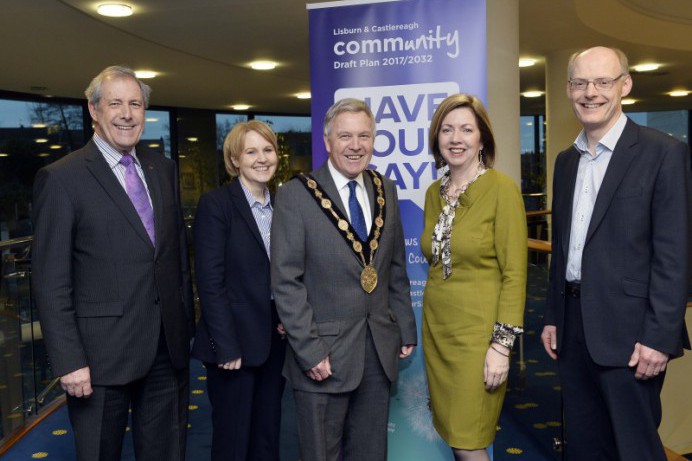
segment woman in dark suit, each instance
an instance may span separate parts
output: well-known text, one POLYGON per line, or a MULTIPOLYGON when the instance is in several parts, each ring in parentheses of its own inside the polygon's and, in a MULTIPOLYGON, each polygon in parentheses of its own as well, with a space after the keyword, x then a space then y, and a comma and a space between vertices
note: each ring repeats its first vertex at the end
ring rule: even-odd
POLYGON ((282 395, 285 381, 281 374, 285 350, 285 343, 270 289, 269 241, 272 216, 272 206, 267 184, 277 170, 277 137, 265 123, 253 120, 235 125, 226 137, 223 148, 225 167, 231 179, 230 183, 202 196, 198 205, 194 227, 196 278, 201 307, 201 317, 192 352, 193 357, 203 361, 207 370, 207 386, 212 409, 212 461, 279 461, 279 434, 282 395))

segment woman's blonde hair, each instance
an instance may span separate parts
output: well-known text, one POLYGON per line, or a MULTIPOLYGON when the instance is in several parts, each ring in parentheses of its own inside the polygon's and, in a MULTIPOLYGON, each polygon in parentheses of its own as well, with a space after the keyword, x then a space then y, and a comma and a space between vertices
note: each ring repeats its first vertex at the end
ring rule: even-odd
POLYGON ((223 157, 226 171, 231 178, 236 178, 239 174, 239 170, 233 163, 232 159, 237 162, 244 149, 245 139, 246 135, 251 131, 256 132, 272 145, 278 155, 278 143, 276 135, 266 123, 258 120, 252 120, 245 122, 241 122, 235 125, 229 132, 224 140, 223 149, 223 157))

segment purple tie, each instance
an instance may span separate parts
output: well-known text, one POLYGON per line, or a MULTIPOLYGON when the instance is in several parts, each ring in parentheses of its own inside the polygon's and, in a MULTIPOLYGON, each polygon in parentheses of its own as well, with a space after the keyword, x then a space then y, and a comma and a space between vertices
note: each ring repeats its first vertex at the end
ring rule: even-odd
POLYGON ((155 245, 155 234, 153 210, 143 182, 136 170, 134 159, 130 154, 123 153, 119 163, 125 166, 125 179, 126 191, 140 218, 153 244, 155 245))

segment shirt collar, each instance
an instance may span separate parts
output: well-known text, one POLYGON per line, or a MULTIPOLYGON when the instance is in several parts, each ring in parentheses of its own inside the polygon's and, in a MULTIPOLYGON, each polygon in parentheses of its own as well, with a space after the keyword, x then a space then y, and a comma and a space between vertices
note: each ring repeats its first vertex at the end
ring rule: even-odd
MULTIPOLYGON (((104 140, 95 132, 93 135, 93 139, 96 145, 112 170, 119 165, 120 160, 123 154, 119 151, 114 148, 104 140)), ((137 157, 136 153, 136 149, 134 147, 128 152, 134 159, 136 164, 140 163, 137 157)))
POLYGON ((364 185, 363 175, 362 171, 355 179, 350 179, 345 176, 335 168, 330 159, 328 161, 328 168, 336 186, 337 190, 339 191, 345 187, 347 187, 347 184, 352 180, 356 181, 363 190, 365 190, 364 185))
MULTIPOLYGON (((598 143, 597 146, 597 152, 600 150, 599 145, 606 148, 610 151, 614 151, 616 145, 623 132, 627 122, 627 118, 625 114, 621 113, 617 121, 598 143)), ((585 131, 583 129, 574 142, 574 146, 582 153, 588 153, 588 142, 585 131)))
POLYGON ((271 203, 269 189, 265 186, 264 191, 264 203, 259 202, 254 196, 251 192, 244 184, 242 180, 239 177, 238 180, 248 203, 251 208, 255 206, 262 208, 272 208, 271 203))

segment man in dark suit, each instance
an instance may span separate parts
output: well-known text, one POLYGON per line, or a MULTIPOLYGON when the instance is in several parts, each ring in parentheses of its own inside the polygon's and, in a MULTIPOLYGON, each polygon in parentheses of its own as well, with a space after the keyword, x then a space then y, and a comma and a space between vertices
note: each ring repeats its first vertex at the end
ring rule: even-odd
POLYGON ((330 160, 310 177, 295 178, 281 187, 277 194, 271 237, 272 259, 272 285, 278 312, 290 342, 283 371, 294 389, 302 461, 336 461, 341 450, 345 461, 384 461, 386 457, 388 406, 391 383, 398 377, 399 359, 410 355, 417 340, 406 272, 404 240, 395 186, 392 181, 366 169, 372 156, 375 131, 374 117, 365 102, 347 98, 334 104, 325 116, 324 141, 330 160))
POLYGON ((548 354, 558 361, 564 399, 567 460, 666 460, 657 430, 661 417, 660 393, 668 360, 682 355, 683 346, 690 348, 684 321, 687 290, 690 241, 690 172, 688 147, 672 137, 634 123, 622 113, 621 100, 633 87, 626 56, 618 49, 596 47, 574 54, 569 62, 567 92, 583 130, 572 147, 561 153, 556 160, 553 187, 552 256, 544 329, 541 337, 548 354))
POLYGON ((33 290, 52 368, 67 393, 68 410, 75 435, 78 461, 119 460, 130 406, 136 458, 140 460, 184 460, 187 424, 189 342, 194 329, 192 296, 175 164, 156 153, 135 149, 143 130, 150 89, 130 69, 112 66, 94 78, 85 93, 96 133, 86 146, 37 172, 34 193, 33 290))

